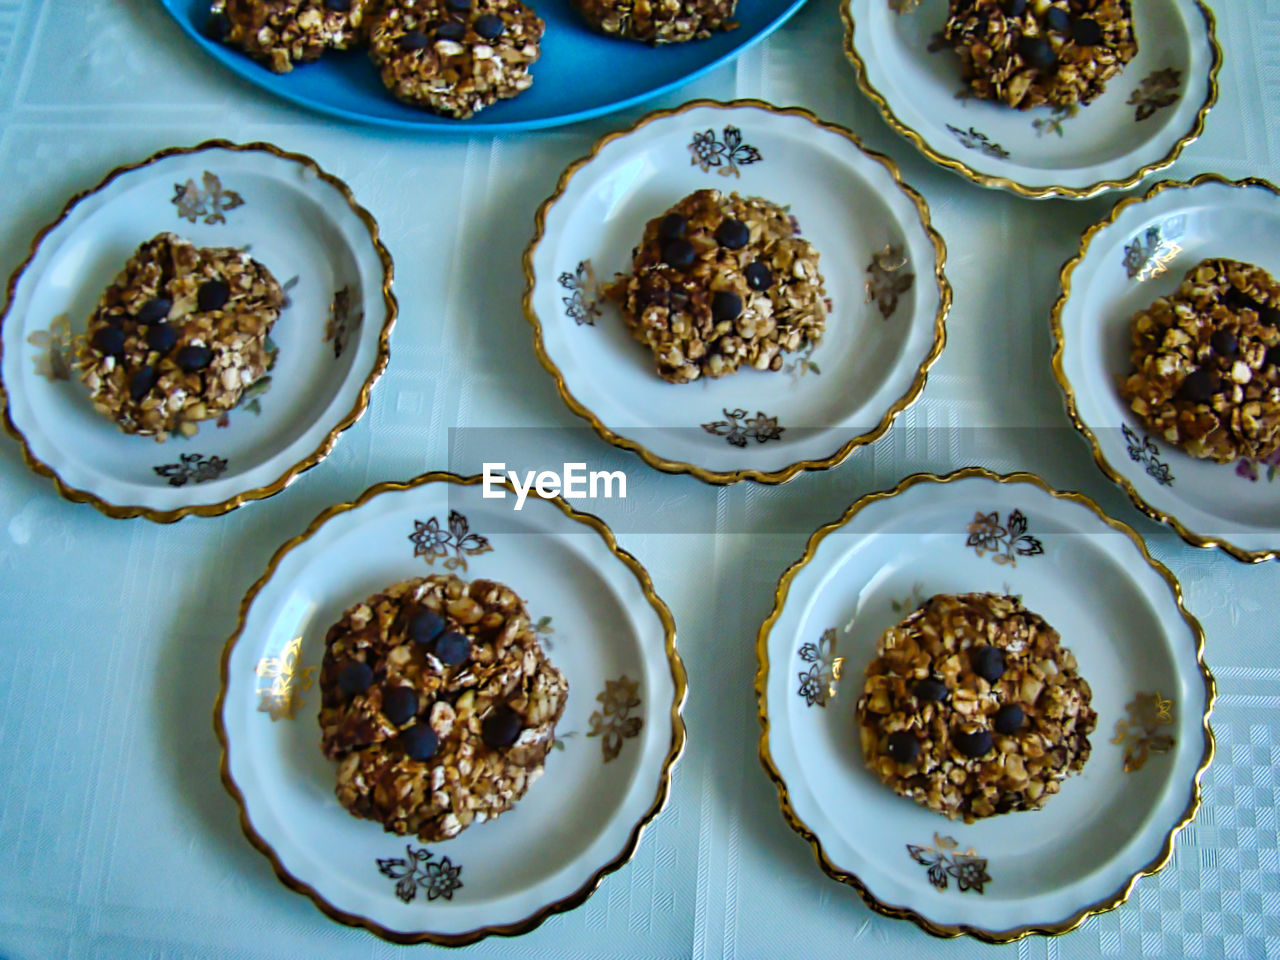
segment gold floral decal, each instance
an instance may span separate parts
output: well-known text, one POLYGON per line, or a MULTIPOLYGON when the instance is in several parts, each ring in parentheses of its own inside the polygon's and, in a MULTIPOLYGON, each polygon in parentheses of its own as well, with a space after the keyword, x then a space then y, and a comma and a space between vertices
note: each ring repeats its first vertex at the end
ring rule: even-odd
POLYGON ((378 870, 385 876, 397 880, 395 891, 397 897, 406 904, 415 900, 419 886, 424 890, 428 902, 441 898, 451 900, 454 892, 464 886, 460 879, 461 865, 455 866, 447 855, 435 859, 427 848, 414 849, 411 845, 406 845, 407 858, 377 858, 378 870))
POLYGON ((259 700, 258 711, 268 713, 272 721, 283 719, 292 719, 303 704, 303 693, 312 687, 318 670, 316 666, 300 667, 302 637, 297 637, 287 644, 279 657, 265 657, 256 664, 255 673, 258 677, 271 681, 269 685, 258 689, 259 700))
POLYGON ((203 175, 203 191, 191 178, 184 184, 175 184, 175 194, 171 201, 177 208, 179 217, 195 223, 203 216, 205 225, 226 223, 225 212, 242 206, 244 201, 237 192, 223 188, 218 177, 206 169, 203 175))
POLYGON ((639 680, 629 680, 624 674, 616 681, 606 681, 605 689, 595 697, 602 704, 603 710, 594 711, 589 718, 590 729, 586 737, 601 736, 604 762, 608 763, 619 755, 624 740, 636 737, 642 729, 643 721, 640 716, 630 716, 630 711, 640 706, 641 700, 638 694, 639 680))
POLYGON ((551 616, 543 616, 537 622, 533 624, 532 628, 542 644, 549 651, 554 649, 554 643, 550 635, 555 633, 551 616))
MULTIPOLYGON (((903 614, 912 612, 923 606, 926 598, 923 596, 921 583, 915 583, 909 596, 902 600, 890 600, 892 610, 896 613, 903 614)), ((1011 593, 1006 587, 1005 594, 1011 593)))
POLYGON ((919 7, 920 0, 889 0, 889 8, 898 15, 913 12, 919 7))
POLYGON ((818 364, 811 359, 818 345, 812 341, 807 341, 802 349, 794 353, 784 368, 787 373, 797 378, 802 377, 810 372, 820 376, 821 370, 818 364))
POLYGON ((1135 106, 1135 122, 1141 122, 1149 118, 1160 109, 1171 105, 1180 99, 1181 72, 1173 67, 1155 71, 1143 80, 1138 88, 1133 91, 1126 102, 1135 106))
POLYGON ((845 661, 843 657, 834 656, 838 632, 833 627, 824 631, 818 643, 808 642, 801 646, 799 653, 801 660, 810 664, 808 670, 799 672, 800 685, 797 693, 811 709, 815 705, 823 708, 835 697, 845 661))
POLYGON ((1177 241, 1183 234, 1185 227, 1185 216, 1179 215, 1160 225, 1150 227, 1126 245, 1123 264, 1129 278, 1143 282, 1166 272, 1171 264, 1183 249, 1177 241))
POLYGON ((1157 691, 1153 694, 1138 693, 1133 701, 1127 704, 1128 720, 1116 721, 1116 734, 1110 742, 1124 747, 1124 772, 1140 771, 1146 763, 1150 752, 1167 753, 1176 743, 1170 734, 1157 732, 1160 726, 1170 726, 1174 723, 1172 713, 1174 705, 1173 700, 1164 698, 1157 691))
POLYGON ((595 325, 595 319, 602 316, 598 291, 593 268, 589 258, 579 262, 574 273, 564 272, 559 275, 558 281, 561 286, 570 292, 570 296, 561 298, 566 310, 566 314, 578 325, 595 325))
POLYGON ((1273 482, 1280 474, 1280 448, 1265 458, 1258 458, 1242 457, 1236 464, 1235 474, 1252 482, 1256 483, 1260 475, 1260 468, 1265 468, 1265 473, 1268 483, 1273 482))
POLYGON ((905 845, 909 854, 917 863, 927 867, 928 880, 936 889, 945 890, 949 887, 949 878, 954 878, 961 893, 973 891, 983 895, 985 884, 993 882, 992 878, 987 872, 987 859, 978 857, 973 847, 963 852, 957 851, 958 843, 954 838, 941 836, 935 832, 933 846, 905 845))
POLYGON ((702 428, 712 434, 725 437, 730 444, 739 447, 746 447, 748 439, 754 439, 759 443, 764 443, 770 440, 780 440, 785 428, 778 425, 776 417, 769 417, 759 410, 755 418, 748 418, 746 409, 728 410, 726 407, 723 411, 728 420, 701 424, 702 428))
POLYGON ((1131 461, 1143 464, 1146 473, 1162 486, 1172 486, 1175 480, 1168 465, 1159 459, 1159 447, 1145 434, 1140 437, 1129 425, 1123 424, 1122 429, 1131 461))
POLYGON ((1064 137, 1063 122, 1076 116, 1079 111, 1079 106, 1073 103, 1068 105, 1057 105, 1053 107, 1049 116, 1035 119, 1033 125, 1038 137, 1042 136, 1047 133, 1054 133, 1060 137, 1064 137))
POLYGON ((1018 556, 1031 556, 1044 554, 1043 545, 1038 539, 1027 534, 1028 520, 1020 510, 1015 509, 1009 515, 1005 525, 1001 526, 998 510, 985 515, 980 511, 976 512, 973 521, 966 527, 969 535, 965 545, 974 548, 980 558, 990 551, 996 563, 1016 566, 1018 556))
POLYGON ((946 123, 947 129, 955 136, 964 147, 982 152, 986 156, 1003 160, 1010 158, 1010 153, 998 143, 992 141, 984 134, 971 127, 966 131, 946 123))
POLYGON ((363 311, 356 309, 353 314, 353 300, 349 286, 345 286, 334 294, 330 306, 323 339, 324 342, 332 342, 335 359, 340 358, 348 343, 351 332, 358 328, 363 319, 363 311))
POLYGON ((408 538, 414 543, 414 558, 423 557, 428 565, 433 565, 436 559, 445 558, 444 568, 448 570, 467 570, 466 555, 473 556, 493 551, 487 538, 470 532, 467 518, 455 510, 450 510, 447 530, 441 529, 438 519, 434 517, 426 522, 414 520, 415 530, 408 538))
POLYGON ((27 342, 38 349, 34 359, 36 373, 52 382, 70 380, 78 338, 72 336, 67 312, 62 313, 51 319, 48 330, 36 330, 27 337, 27 342))
POLYGON ((763 157, 758 149, 742 142, 741 129, 728 124, 723 131, 724 141, 718 140, 714 131, 708 128, 705 132, 695 132, 688 148, 692 154, 691 165, 696 165, 705 173, 714 167, 720 175, 740 177, 739 165, 748 165, 761 161, 763 157))
POLYGON ((868 279, 865 284, 867 303, 875 302, 883 318, 888 320, 896 310, 900 296, 912 287, 915 275, 905 269, 909 261, 901 245, 887 245, 874 255, 871 263, 867 268, 868 279))
POLYGON ((189 483, 197 484, 218 479, 227 470, 228 460, 215 456, 205 457, 195 453, 180 455, 180 462, 153 467, 153 471, 159 476, 166 479, 170 486, 181 487, 189 483))

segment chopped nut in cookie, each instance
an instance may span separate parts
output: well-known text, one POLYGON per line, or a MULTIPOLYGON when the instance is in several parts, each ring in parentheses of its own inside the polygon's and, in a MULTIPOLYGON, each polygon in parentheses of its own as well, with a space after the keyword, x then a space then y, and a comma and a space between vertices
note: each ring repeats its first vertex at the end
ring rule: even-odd
POLYGON ((654 45, 709 38, 714 32, 734 30, 738 25, 733 19, 737 0, 626 0, 574 0, 575 7, 584 20, 603 33, 641 41, 654 45))
POLYGON ((291 72, 294 64, 315 61, 327 50, 346 50, 363 41, 368 17, 377 0, 212 0, 204 31, 210 38, 239 48, 262 62, 275 73, 291 72))

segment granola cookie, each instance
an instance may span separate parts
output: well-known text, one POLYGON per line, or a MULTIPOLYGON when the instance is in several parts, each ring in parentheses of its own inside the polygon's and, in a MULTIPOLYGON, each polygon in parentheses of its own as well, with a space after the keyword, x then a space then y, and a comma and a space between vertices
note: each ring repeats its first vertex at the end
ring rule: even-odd
POLYGON ((160 442, 176 431, 188 437, 197 433, 199 421, 218 417, 238 404, 245 389, 261 378, 274 363, 276 353, 267 338, 286 300, 279 284, 266 267, 234 248, 199 248, 171 233, 161 233, 140 246, 112 284, 104 291, 88 324, 87 337, 77 362, 78 374, 90 390, 95 410, 113 419, 125 433, 154 436, 160 442))
POLYGON ((705 374, 713 378, 733 373, 745 364, 758 370, 779 370, 785 353, 820 343, 829 306, 815 248, 799 236, 799 227, 785 209, 765 200, 705 189, 692 193, 646 225, 640 245, 634 249, 632 273, 619 276, 604 288, 605 296, 618 303, 631 334, 653 351, 658 375, 672 383, 688 383, 705 374))
POLYGON ((545 657, 521 599, 505 585, 486 580, 466 582, 451 574, 402 581, 350 608, 328 632, 320 677, 322 748, 326 756, 338 762, 336 794, 341 804, 357 817, 379 821, 387 831, 431 841, 451 838, 473 823, 482 823, 508 810, 542 774, 567 697, 568 681, 545 657))
POLYGON ((1176 291, 1135 314, 1131 321, 1132 371, 1121 385, 1122 396, 1147 427, 1194 456, 1225 463, 1244 457, 1264 459, 1280 448, 1280 285, 1262 268, 1232 259, 1205 259, 1190 270, 1176 291))
POLYGON ((881 636, 856 709, 864 758, 869 767, 895 792, 950 818, 968 821, 1012 811, 1040 809, 1068 774, 1081 770, 1091 751, 1088 737, 1096 725, 1089 684, 1078 675, 1076 661, 1052 627, 1013 597, 990 594, 936 595, 881 636))
POLYGON ((709 38, 713 33, 735 29, 739 25, 733 19, 737 0, 616 0, 574 0, 574 5, 580 15, 592 26, 603 33, 641 41, 654 45, 709 38))
POLYGON ((529 68, 539 58, 544 22, 520 0, 395 0, 376 21, 371 34, 371 55, 386 87, 400 100, 449 117, 464 119, 499 100, 516 96, 534 83, 529 68))
POLYGON ((205 33, 213 39, 237 47, 278 73, 290 72, 294 64, 315 61, 328 49, 342 50, 351 48, 363 41, 366 21, 378 0, 212 0, 205 33))
POLYGON ((1136 55, 1138 47, 1129 0, 950 0, 950 11, 942 35, 961 57, 963 74, 975 96, 998 101, 1023 110, 1047 104, 1062 107, 1087 104, 1103 92, 1106 82, 1120 72, 1136 55))

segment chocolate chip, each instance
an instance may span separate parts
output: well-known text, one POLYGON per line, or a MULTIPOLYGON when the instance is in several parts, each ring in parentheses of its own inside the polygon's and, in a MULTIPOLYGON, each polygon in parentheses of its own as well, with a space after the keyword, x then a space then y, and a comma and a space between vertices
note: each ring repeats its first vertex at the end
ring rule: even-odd
POLYGON ((746 267, 744 271, 744 277, 749 288, 756 291, 765 291, 773 284, 773 277, 772 272, 768 266, 762 262, 756 261, 746 267))
POLYGON ((1005 5, 1006 12, 1008 16, 1020 16, 1025 12, 1027 5, 1027 0, 1006 0, 1005 5))
POLYGON ((172 306, 171 301, 166 298, 158 297, 147 301, 137 311, 136 318, 140 323, 151 324, 167 318, 172 306))
POLYGON ((1065 34, 1070 32, 1072 25, 1071 18, 1067 11, 1060 8, 1052 7, 1047 11, 1046 20, 1049 29, 1065 34))
POLYGON ((1049 42, 1043 37, 1035 37, 1023 36, 1019 42, 1018 52, 1023 61, 1033 68, 1041 72, 1048 72, 1057 66, 1057 59, 1049 42))
POLYGON ((488 41, 495 40, 505 32, 505 25, 502 19, 498 16, 486 13, 475 20, 474 28, 479 36, 488 41))
POLYGON ((889 735, 887 739, 887 747, 890 757, 898 763, 909 763, 915 759, 919 752, 919 742, 916 736, 907 730, 899 730, 889 735))
POLYGON ((1003 674, 1005 669, 1003 653, 999 648, 987 645, 980 645, 973 648, 970 652, 970 663, 973 670, 976 674, 991 683, 997 682, 1003 674))
POLYGON ((122 329, 112 326, 106 326, 99 329, 93 337, 93 347, 104 356, 121 357, 124 353, 126 337, 122 329))
POLYGON ((211 13, 205 22, 204 33, 206 37, 220 43, 226 39, 230 31, 231 24, 224 12, 211 13))
POLYGON ((167 323, 155 323, 148 328, 147 335, 147 342, 150 349, 165 354, 175 346, 179 338, 177 330, 171 325, 167 323))
MULTIPOLYGON (((464 39, 466 31, 465 25, 457 21, 446 21, 437 27, 434 35, 436 40, 444 40, 458 42, 464 39)), ((407 49, 421 49, 416 47, 407 49)))
POLYGON ((994 717, 994 726, 997 732, 1003 735, 1010 736, 1018 732, 1024 726, 1026 719, 1024 711, 1017 704, 1009 704, 999 708, 994 717))
POLYGON ((750 232, 748 228, 742 221, 732 218, 727 218, 720 223, 715 232, 715 238, 720 245, 728 249, 739 249, 747 245, 750 240, 750 232))
POLYGON ((136 402, 141 400, 152 390, 158 379, 158 375, 155 369, 150 365, 144 365, 133 374, 130 381, 130 395, 132 400, 136 402))
POLYGON ((1259 322, 1265 326, 1274 327, 1280 324, 1280 309, 1270 306, 1265 305, 1260 307, 1259 311, 1259 322))
POLYGON ((1233 285, 1223 296, 1223 303, 1229 308, 1237 313, 1246 310, 1252 310, 1256 312, 1260 310, 1260 304, 1251 296, 1239 288, 1233 285))
POLYGON ((346 13, 350 11, 350 0, 324 0, 324 4, 327 9, 336 12, 346 13))
POLYGON ((1224 357, 1232 357, 1238 353, 1238 339, 1235 333, 1226 329, 1219 329, 1214 331, 1210 339, 1210 345, 1215 352, 1224 357))
POLYGON ((192 373, 197 372, 207 367, 212 360, 213 352, 211 348, 204 346, 188 345, 178 351, 174 359, 179 368, 185 372, 192 373))
POLYGON ((208 280, 197 290, 197 303, 199 311, 206 312, 221 309, 230 300, 230 288, 225 282, 219 279, 208 280))
POLYGON ((407 634, 410 640, 416 643, 425 645, 434 642, 444 631, 446 627, 444 619, 435 611, 425 608, 419 608, 412 616, 407 625, 407 634))
POLYGON ((399 738, 403 750, 408 758, 417 761, 425 761, 431 759, 437 753, 439 744, 437 736, 432 728, 424 724, 419 723, 403 731, 399 738))
POLYGON ((403 51, 413 51, 425 49, 430 44, 430 40, 425 33, 417 30, 413 30, 405 33, 398 39, 397 44, 398 48, 403 51))
POLYGON ((1104 38, 1103 31, 1097 22, 1091 18, 1081 17, 1075 19, 1072 23, 1072 39, 1080 47, 1091 47, 1101 44, 1104 38))
POLYGON ((446 0, 446 6, 451 10, 455 12, 467 12, 471 10, 472 6, 472 0, 446 0))
POLYGON ((687 219, 681 213, 673 212, 666 215, 659 224, 658 235, 661 239, 670 240, 684 236, 687 225, 687 219))
POLYGON ((1178 398, 1191 403, 1208 403, 1221 388, 1221 378, 1212 371, 1205 369, 1198 369, 1185 377, 1178 389, 1177 394, 1178 398))
POLYGON ((515 742, 521 732, 523 721, 520 715, 507 706, 499 706, 483 720, 481 733, 484 743, 491 747, 500 748, 509 746, 515 742))
POLYGON ((990 751, 993 746, 993 738, 990 732, 986 730, 978 730, 971 733, 956 731, 953 735, 953 741, 957 749, 962 755, 972 758, 981 757, 990 751))
POLYGON ((471 646, 469 638, 464 634, 452 631, 441 636, 435 641, 434 654, 444 665, 455 666, 465 663, 470 656, 471 646))
POLYGON ((717 323, 735 321, 742 313, 742 301, 739 295, 730 291, 718 291, 713 295, 712 304, 712 317, 717 323))
POLYGON ((345 693, 352 696, 363 693, 369 688, 373 681, 373 670, 368 664, 361 661, 353 660, 344 665, 339 672, 337 680, 339 688, 345 693))
POLYGON ((696 258, 696 251, 690 242, 682 238, 676 238, 663 243, 661 254, 663 262, 676 269, 683 270, 692 266, 696 258))
POLYGON ((407 722, 416 715, 418 708, 418 697, 412 688, 404 686, 396 686, 384 692, 382 707, 382 712, 391 723, 400 726, 407 722))
POLYGON ((920 702, 942 702, 946 700, 948 695, 948 689, 944 683, 934 678, 924 678, 916 682, 912 689, 913 694, 920 702))
POLYGON ((682 309, 689 304, 689 297, 688 293, 680 289, 671 289, 669 293, 670 306, 674 309, 682 309))

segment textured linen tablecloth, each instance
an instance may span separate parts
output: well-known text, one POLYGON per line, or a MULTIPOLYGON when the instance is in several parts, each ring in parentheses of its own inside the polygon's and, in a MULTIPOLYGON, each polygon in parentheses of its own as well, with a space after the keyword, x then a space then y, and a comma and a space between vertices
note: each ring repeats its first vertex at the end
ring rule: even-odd
MULTIPOLYGON (((789 25, 733 63, 646 107, 566 129, 499 137, 424 138, 335 123, 267 96, 200 54, 153 0, 0 0, 0 270, 7 277, 70 195, 94 185, 109 169, 169 146, 218 137, 267 141, 308 154, 345 181, 377 219, 395 262, 400 313, 389 366, 362 421, 342 437, 331 457, 279 496, 220 518, 168 525, 114 520, 58 497, 51 483, 24 468, 16 442, 0 444, 0 957, 349 958, 441 953, 434 947, 399 948, 333 922, 280 883, 240 833, 235 807, 220 785, 210 711, 218 689, 218 660, 241 598, 276 548, 331 503, 352 499, 372 483, 443 467, 474 473, 486 458, 524 469, 547 467, 543 427, 556 428, 554 457, 629 472, 628 500, 589 502, 649 570, 676 618, 690 681, 687 751, 676 769, 670 803, 649 830, 633 862, 606 878, 587 904, 516 940, 492 938, 462 952, 478 957, 786 958, 1004 955, 1035 958, 1280 956, 1280 889, 1275 766, 1280 760, 1280 642, 1273 617, 1280 588, 1280 563, 1247 567, 1218 552, 1194 549, 1141 516, 1101 474, 1068 425, 1049 364, 1057 269, 1116 198, 1035 203, 979 188, 933 166, 890 130, 858 90, 843 54, 835 0, 813 0, 789 25), (757 756, 754 641, 782 569, 799 555, 808 533, 860 496, 918 470, 944 471, 969 464, 1037 471, 1056 487, 1082 490, 1138 530, 1183 583, 1189 610, 1202 620, 1221 693, 1214 717, 1218 756, 1205 781, 1205 804, 1164 872, 1141 882, 1129 903, 1067 935, 999 948, 930 938, 910 923, 882 918, 818 868, 807 844, 787 827, 757 756), (949 249, 946 271, 956 291, 945 350, 919 400, 882 440, 839 467, 774 488, 743 484, 722 490, 653 471, 581 429, 536 361, 521 307, 521 257, 536 211, 563 168, 602 135, 653 109, 697 97, 747 97, 807 106, 898 160, 907 181, 923 192, 949 249)), ((1220 99, 1203 134, 1166 177, 1206 171, 1280 179, 1280 1, 1215 0, 1224 52, 1220 99)))

